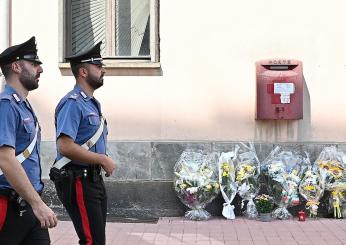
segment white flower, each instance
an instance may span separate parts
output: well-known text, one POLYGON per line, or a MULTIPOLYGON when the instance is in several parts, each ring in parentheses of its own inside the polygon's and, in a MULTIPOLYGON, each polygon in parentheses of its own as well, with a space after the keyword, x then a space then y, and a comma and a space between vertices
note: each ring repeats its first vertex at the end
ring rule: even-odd
POLYGON ((238 189, 239 195, 244 196, 246 192, 247 193, 250 189, 250 185, 249 187, 246 183, 243 183, 238 189))
POLYGON ((183 181, 180 179, 179 178, 176 182, 176 186, 177 185, 183 184, 183 181))
POLYGON ((185 189, 188 190, 186 191, 190 193, 188 194, 193 194, 197 192, 198 191, 198 187, 192 187, 185 189))

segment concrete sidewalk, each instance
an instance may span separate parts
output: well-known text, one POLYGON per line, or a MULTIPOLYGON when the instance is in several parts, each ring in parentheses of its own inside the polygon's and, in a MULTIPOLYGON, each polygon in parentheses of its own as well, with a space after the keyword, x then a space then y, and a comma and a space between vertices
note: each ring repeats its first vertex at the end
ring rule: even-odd
MULTIPOLYGON (((262 222, 241 218, 231 221, 219 217, 203 222, 196 222, 187 220, 183 218, 176 218, 169 217, 165 218, 160 218, 157 224, 143 223, 107 223, 107 244, 110 245, 168 245, 186 245, 220 245, 224 244, 245 245, 266 245, 271 244, 275 245, 314 244, 346 244, 346 220, 323 219, 311 220, 300 222, 296 220, 283 221, 277 220, 270 222, 262 222)), ((53 245, 67 245, 78 244, 78 240, 71 221, 60 221, 57 227, 50 230, 51 239, 53 245)))

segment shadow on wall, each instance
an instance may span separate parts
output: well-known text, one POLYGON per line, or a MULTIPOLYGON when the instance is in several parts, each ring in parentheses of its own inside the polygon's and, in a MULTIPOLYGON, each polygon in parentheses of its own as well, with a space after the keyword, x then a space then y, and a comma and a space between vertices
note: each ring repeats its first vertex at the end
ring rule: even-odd
POLYGON ((256 141, 269 142, 299 141, 308 141, 311 136, 311 104, 309 91, 304 76, 303 79, 303 119, 299 120, 257 120, 255 127, 255 134, 254 136, 256 141))

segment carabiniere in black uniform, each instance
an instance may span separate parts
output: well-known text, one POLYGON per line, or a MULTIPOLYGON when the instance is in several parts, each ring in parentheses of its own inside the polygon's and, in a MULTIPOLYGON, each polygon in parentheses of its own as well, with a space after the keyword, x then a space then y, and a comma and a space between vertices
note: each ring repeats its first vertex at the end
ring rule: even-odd
MULTIPOLYGON (((80 244, 105 244, 105 232, 107 205, 107 199, 105 187, 101 173, 101 169, 99 165, 91 165, 81 162, 71 161, 59 170, 53 166, 50 176, 54 181, 58 196, 71 218, 80 240, 80 244)), ((82 145, 92 138, 100 127, 102 119, 101 108, 100 103, 93 97, 89 97, 77 83, 73 90, 63 97, 57 106, 55 112, 56 140, 62 135, 68 136, 73 139, 76 144, 82 145)), ((96 143, 88 150, 100 154, 106 154, 107 128, 105 124, 103 131, 96 143)), ((92 49, 76 57, 80 60, 92 58, 100 61, 99 49, 100 43, 92 49)), ((57 155, 56 164, 64 157, 57 150, 57 155)))

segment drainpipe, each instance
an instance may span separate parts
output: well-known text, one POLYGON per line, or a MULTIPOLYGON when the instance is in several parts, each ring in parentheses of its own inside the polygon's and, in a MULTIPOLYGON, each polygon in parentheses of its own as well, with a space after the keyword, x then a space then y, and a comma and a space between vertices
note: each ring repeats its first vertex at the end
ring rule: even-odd
MULTIPOLYGON (((5 49, 10 46, 11 36, 11 0, 0 0, 0 29, 1 33, 0 38, 0 52, 1 52, 5 49)), ((4 91, 3 90, 5 83, 4 78, 5 77, 1 76, 1 82, 0 91, 4 91)))

